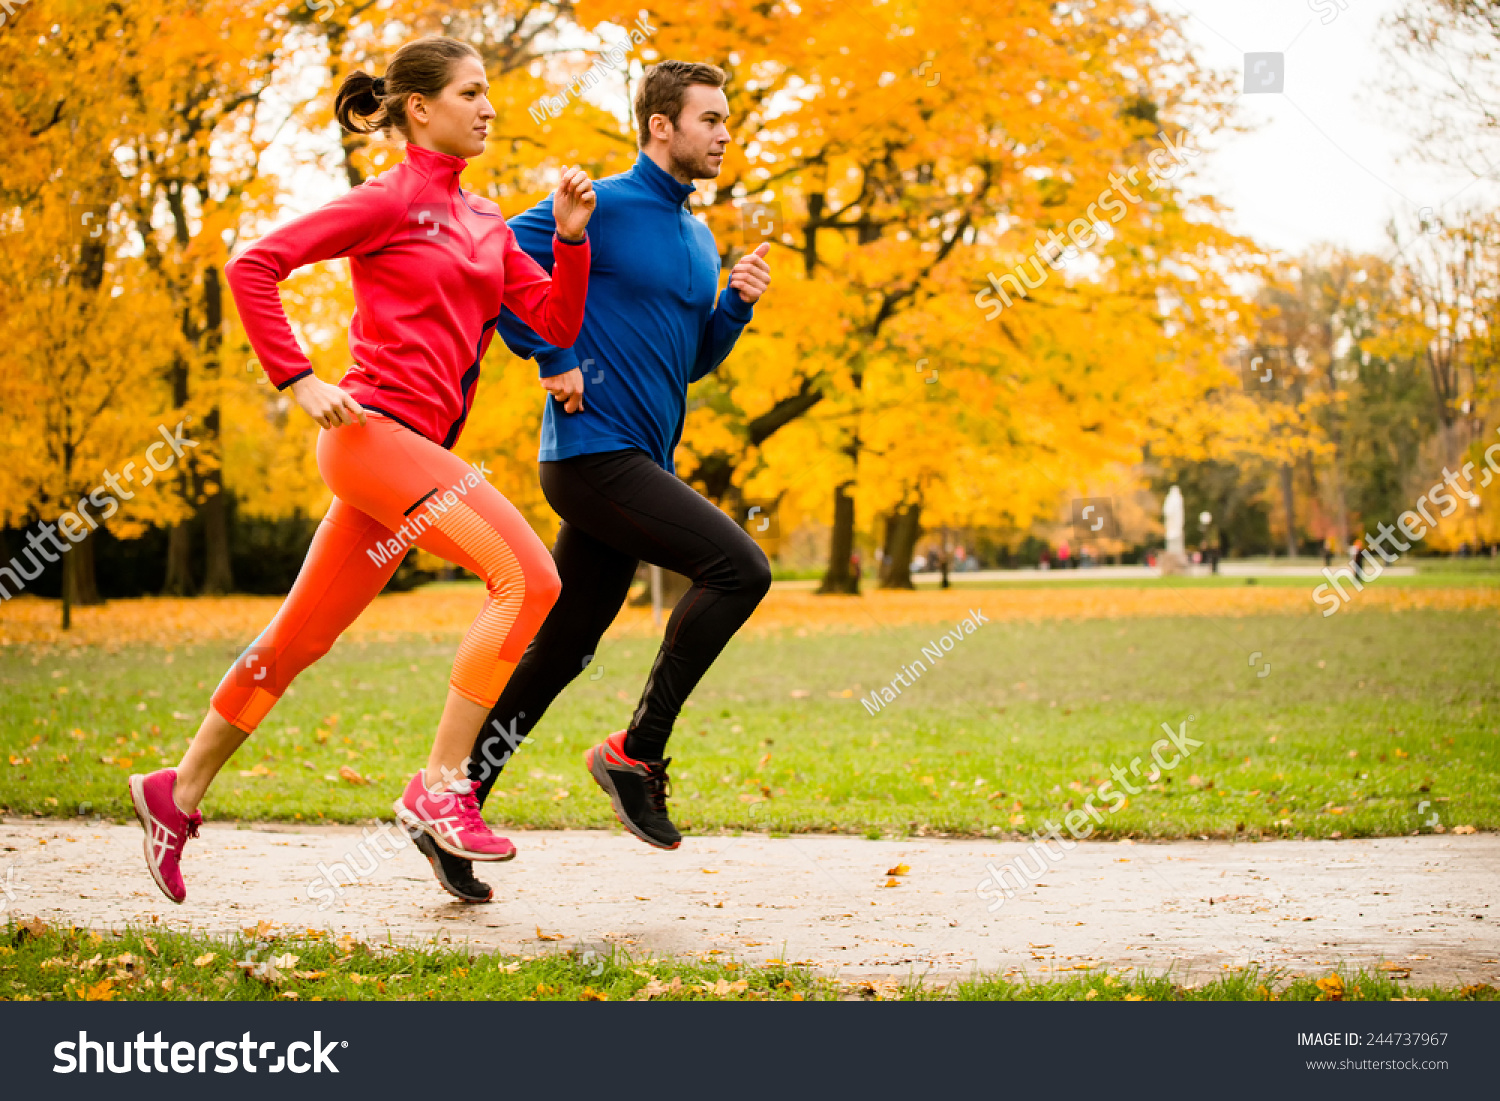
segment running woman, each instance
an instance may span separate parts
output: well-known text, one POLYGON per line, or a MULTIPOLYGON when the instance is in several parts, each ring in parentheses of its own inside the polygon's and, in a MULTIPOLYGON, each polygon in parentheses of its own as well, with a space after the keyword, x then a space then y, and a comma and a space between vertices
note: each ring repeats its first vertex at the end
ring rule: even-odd
POLYGON ((584 231, 596 204, 591 181, 580 169, 565 170, 553 198, 556 250, 550 276, 521 249, 495 204, 461 189, 459 177, 469 158, 483 154, 488 124, 495 116, 480 55, 466 44, 436 35, 401 46, 381 79, 357 70, 345 78, 336 96, 336 118, 352 133, 397 130, 407 139, 404 163, 321 208, 284 225, 230 261, 225 272, 248 336, 269 378, 322 427, 317 444, 318 467, 334 496, 291 591, 275 617, 223 678, 198 733, 177 768, 130 777, 131 800, 146 832, 146 861, 159 887, 176 903, 185 899, 180 854, 203 820, 198 807, 211 781, 302 670, 322 656, 384 586, 412 544, 477 573, 487 585, 484 605, 459 646, 431 753, 394 806, 429 858, 439 850, 471 860, 509 860, 516 849, 485 825, 463 765, 477 732, 559 593, 559 578, 546 548, 514 506, 451 452, 467 417, 485 351, 504 306, 560 347, 572 345, 582 324, 591 250, 584 231), (348 256, 356 305, 348 339, 353 363, 337 387, 316 378, 289 325, 276 286, 302 265, 348 256))
MULTIPOLYGON (((711 233, 688 209, 694 180, 717 177, 729 139, 725 74, 714 66, 667 60, 646 70, 634 101, 641 150, 630 171, 598 181, 589 306, 573 350, 562 349, 509 311, 501 318, 500 335, 517 355, 536 358, 553 401, 546 402, 540 456, 541 486, 563 521, 553 554, 562 583, 562 594, 490 714, 492 728, 476 739, 469 767, 482 804, 514 746, 536 725, 551 702, 586 667, 625 599, 639 560, 677 571, 694 581, 670 617, 661 646, 629 725, 587 751, 586 764, 627 830, 650 845, 674 850, 682 839, 667 813, 668 775, 664 749, 684 700, 768 590, 772 578, 764 552, 735 522, 674 474, 673 454, 682 430, 687 387, 726 359, 770 281, 764 245, 738 262, 719 295, 720 255, 711 233)), ((545 232, 556 203, 545 201, 511 221, 522 248, 549 269, 562 258, 545 232)), ((445 887, 472 879, 468 862, 441 854, 433 865, 445 887)))

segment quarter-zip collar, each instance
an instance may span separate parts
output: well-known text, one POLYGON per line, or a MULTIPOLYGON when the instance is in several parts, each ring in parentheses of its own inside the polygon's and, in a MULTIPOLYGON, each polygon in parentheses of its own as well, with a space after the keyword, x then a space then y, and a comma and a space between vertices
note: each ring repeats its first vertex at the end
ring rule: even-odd
POLYGON ((663 170, 642 150, 638 154, 632 173, 644 183, 652 192, 661 196, 675 206, 683 206, 696 189, 692 184, 684 184, 663 170))
POLYGON ((471 229, 464 224, 459 205, 468 206, 462 198, 459 176, 468 163, 465 158, 436 151, 409 142, 406 147, 406 163, 425 178, 442 186, 449 205, 449 216, 454 227, 461 227, 468 241, 469 260, 474 260, 477 254, 475 237, 471 229))
POLYGON ((436 151, 409 142, 405 148, 406 161, 428 178, 442 178, 446 176, 446 182, 457 188, 459 175, 469 162, 464 158, 436 151))

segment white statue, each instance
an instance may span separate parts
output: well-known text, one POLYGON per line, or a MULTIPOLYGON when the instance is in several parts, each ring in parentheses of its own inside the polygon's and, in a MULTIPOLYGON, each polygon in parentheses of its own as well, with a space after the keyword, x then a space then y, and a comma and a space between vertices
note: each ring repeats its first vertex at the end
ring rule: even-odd
POLYGON ((1166 554, 1185 556, 1184 527, 1185 508, 1182 495, 1178 486, 1174 484, 1170 489, 1163 506, 1163 519, 1166 537, 1166 554))

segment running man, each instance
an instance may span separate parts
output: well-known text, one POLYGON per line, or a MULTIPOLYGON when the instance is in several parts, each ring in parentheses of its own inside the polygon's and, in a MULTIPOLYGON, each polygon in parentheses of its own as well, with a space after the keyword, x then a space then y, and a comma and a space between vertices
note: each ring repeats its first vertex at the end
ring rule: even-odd
MULTIPOLYGON (((587 752, 586 763, 627 830, 650 845, 674 850, 682 837, 668 817, 666 743, 687 696, 768 590, 772 576, 764 552, 733 520, 674 475, 673 454, 682 430, 687 388, 726 359, 770 281, 764 246, 739 261, 719 294, 720 256, 711 232, 688 209, 694 180, 717 178, 730 137, 724 72, 710 65, 666 61, 647 68, 634 100, 641 149, 631 170, 596 182, 598 207, 590 229, 592 247, 589 302, 580 336, 570 351, 553 346, 508 311, 499 332, 516 355, 537 358, 543 383, 554 399, 545 410, 540 452, 541 488, 563 522, 553 552, 562 585, 561 595, 489 716, 490 724, 476 741, 469 768, 481 806, 495 783, 500 766, 563 689, 584 670, 624 601, 640 560, 685 574, 694 584, 676 606, 630 724, 587 752)), ((544 229, 554 217, 549 199, 511 221, 522 248, 550 270, 556 251, 544 229)), ((467 861, 440 856, 433 866, 449 893, 478 900, 490 897, 467 861)))
POLYGON ((438 850, 476 860, 509 860, 516 849, 486 826, 462 765, 483 722, 559 592, 558 575, 546 548, 514 506, 452 453, 469 411, 483 357, 504 304, 560 346, 573 343, 583 320, 590 250, 584 230, 595 204, 591 181, 580 169, 565 170, 554 198, 556 261, 550 277, 520 248, 495 204, 461 189, 459 177, 469 158, 483 154, 493 109, 478 51, 456 40, 431 36, 400 47, 383 78, 351 71, 336 94, 336 115, 343 128, 360 134, 395 128, 408 140, 402 164, 276 230, 231 260, 225 271, 248 337, 268 376, 322 426, 317 445, 318 469, 335 495, 291 591, 270 624, 228 672, 212 697, 211 708, 178 767, 129 778, 133 805, 144 828, 147 864, 161 891, 178 904, 186 897, 180 854, 203 820, 197 808, 214 776, 255 729, 300 672, 322 656, 389 580, 411 544, 478 573, 487 587, 482 609, 460 645, 427 767, 414 773, 395 809, 431 860, 438 850), (337 387, 316 378, 283 312, 276 285, 304 264, 348 256, 357 308, 350 325, 351 366, 337 387))

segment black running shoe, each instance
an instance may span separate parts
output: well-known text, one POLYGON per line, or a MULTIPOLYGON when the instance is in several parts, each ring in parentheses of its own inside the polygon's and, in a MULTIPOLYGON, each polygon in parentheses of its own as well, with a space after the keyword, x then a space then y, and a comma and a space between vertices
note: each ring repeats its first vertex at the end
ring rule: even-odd
POLYGON ((592 777, 610 798, 616 817, 630 832, 650 845, 664 849, 676 849, 681 844, 681 834, 667 816, 666 801, 671 784, 667 772, 670 759, 659 761, 640 761, 627 756, 623 747, 626 732, 621 730, 586 752, 585 762, 592 777))
POLYGON ((414 830, 408 828, 407 833, 420 852, 427 858, 440 885, 450 894, 462 901, 470 903, 482 903, 492 900, 492 891, 490 886, 476 879, 472 872, 473 865, 471 861, 451 854, 439 847, 425 830, 414 830))

